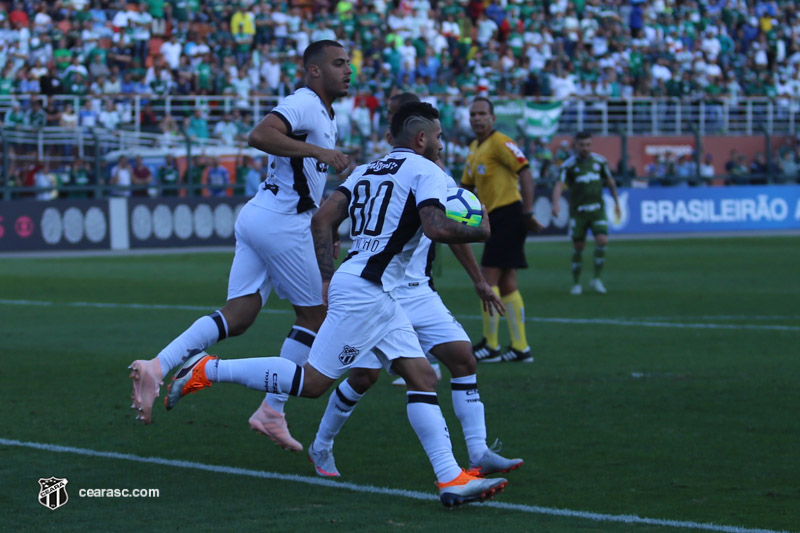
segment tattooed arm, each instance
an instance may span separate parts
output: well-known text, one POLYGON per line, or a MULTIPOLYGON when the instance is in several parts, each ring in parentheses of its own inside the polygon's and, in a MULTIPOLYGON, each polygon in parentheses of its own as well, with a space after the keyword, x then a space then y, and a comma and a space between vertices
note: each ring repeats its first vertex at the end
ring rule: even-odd
POLYGON ((439 206, 428 205, 418 209, 424 234, 435 242, 454 243, 483 242, 489 238, 490 232, 488 213, 483 205, 483 217, 480 227, 471 227, 457 222, 446 217, 445 211, 439 206))
POLYGON ((333 232, 348 215, 349 198, 337 189, 323 204, 317 213, 312 217, 311 228, 315 251, 323 282, 329 282, 335 270, 334 265, 334 251, 333 232))

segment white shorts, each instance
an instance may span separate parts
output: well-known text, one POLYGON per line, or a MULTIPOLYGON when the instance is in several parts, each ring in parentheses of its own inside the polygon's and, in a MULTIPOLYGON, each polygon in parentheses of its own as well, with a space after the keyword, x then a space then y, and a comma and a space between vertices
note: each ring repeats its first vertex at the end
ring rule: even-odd
MULTIPOLYGON (((409 319, 416 333, 423 352, 427 354, 434 346, 450 342, 461 341, 471 342, 462 326, 453 316, 444 304, 439 294, 428 287, 425 291, 415 291, 415 295, 397 299, 409 319)), ((359 362, 358 367, 377 369, 383 366, 376 357, 369 357, 359 362)))
POLYGON ((336 379, 353 367, 362 367, 361 360, 378 356, 381 365, 391 373, 392 360, 402 357, 425 357, 411 323, 399 303, 379 286, 362 278, 346 273, 336 273, 331 282, 328 293, 329 308, 325 319, 315 339, 309 354, 309 364, 329 378, 336 379))
POLYGON ((310 230, 311 212, 290 215, 279 213, 248 203, 240 212, 235 225, 235 253, 229 276, 227 300, 259 292, 262 299, 262 305, 266 304, 270 291, 274 290, 280 298, 288 300, 292 305, 306 307, 322 305, 322 283, 310 230))

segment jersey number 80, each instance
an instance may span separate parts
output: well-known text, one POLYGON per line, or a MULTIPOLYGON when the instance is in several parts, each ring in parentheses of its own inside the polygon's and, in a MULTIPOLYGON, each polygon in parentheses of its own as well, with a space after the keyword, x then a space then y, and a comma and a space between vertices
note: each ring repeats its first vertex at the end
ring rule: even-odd
POLYGON ((358 181, 353 190, 353 198, 350 206, 351 230, 352 238, 363 234, 369 236, 377 236, 381 234, 394 185, 391 181, 381 182, 377 187, 375 194, 371 195, 370 187, 371 183, 366 180, 358 181))

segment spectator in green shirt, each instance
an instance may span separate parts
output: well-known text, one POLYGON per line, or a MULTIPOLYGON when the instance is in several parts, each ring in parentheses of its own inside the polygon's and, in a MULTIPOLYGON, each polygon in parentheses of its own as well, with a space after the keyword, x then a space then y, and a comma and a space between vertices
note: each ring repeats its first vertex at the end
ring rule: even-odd
POLYGON ((41 101, 34 99, 31 105, 31 109, 27 111, 26 124, 31 127, 37 129, 45 127, 47 122, 47 117, 46 113, 42 107, 41 101))
POLYGON ((26 125, 26 114, 22 111, 20 103, 14 100, 11 110, 7 112, 4 121, 4 126, 7 127, 12 128, 26 125))
POLYGON ((68 179, 67 197, 72 198, 90 198, 90 191, 83 188, 90 187, 93 183, 93 179, 89 163, 78 157, 73 162, 69 170, 68 179))
POLYGON ((209 137, 208 123, 203 114, 202 109, 196 107, 193 114, 189 122, 189 129, 188 134, 195 139, 208 139, 209 137))
POLYGON ((192 157, 191 168, 187 168, 182 179, 182 182, 190 186, 189 193, 191 195, 199 195, 203 181, 203 175, 207 166, 208 166, 205 155, 196 155, 192 157))
POLYGON ((61 38, 58 42, 57 48, 53 51, 53 60, 58 70, 62 71, 68 67, 72 61, 72 51, 68 46, 66 38, 61 38))
POLYGON ((13 74, 13 70, 14 66, 10 60, 0 72, 0 95, 11 94, 13 91, 14 78, 13 74))
POLYGON ((211 67, 206 56, 196 67, 195 76, 195 82, 196 88, 200 91, 204 90, 209 91, 211 90, 212 80, 212 74, 211 67))
POLYGON ((232 122, 236 129, 236 140, 246 143, 249 132, 252 128, 247 124, 251 124, 250 115, 243 116, 241 110, 235 108, 232 113, 232 122))
POLYGON ((178 190, 177 186, 182 182, 180 174, 178 169, 177 162, 172 154, 167 154, 165 160, 165 164, 158 169, 157 174, 157 182, 161 190, 161 196, 168 197, 173 197, 178 195, 178 190))

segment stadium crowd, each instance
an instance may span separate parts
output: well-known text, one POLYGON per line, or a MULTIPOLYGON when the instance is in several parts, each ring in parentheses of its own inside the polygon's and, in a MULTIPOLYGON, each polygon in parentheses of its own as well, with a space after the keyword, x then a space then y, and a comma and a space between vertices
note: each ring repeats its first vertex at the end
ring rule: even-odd
MULTIPOLYGON (((214 137, 239 143, 257 118, 248 98, 255 96, 279 98, 292 92, 302 77, 302 54, 309 42, 332 38, 348 46, 354 71, 350 97, 336 103, 341 144, 364 146, 364 159, 386 148, 379 133, 388 95, 410 90, 439 107, 445 132, 455 132, 451 158, 458 164, 469 130, 468 104, 473 95, 532 96, 561 101, 590 96, 614 98, 665 96, 711 102, 748 96, 774 97, 779 114, 800 107, 800 16, 793 1, 711 0, 504 0, 294 1, 290 2, 159 0, 126 3, 119 0, 70 0, 58 1, 0 1, 0 110, 5 104, 4 125, 118 128, 134 121, 131 97, 138 94, 146 99, 138 119, 143 129, 177 137, 180 125, 195 139, 214 137), (231 115, 202 102, 187 114, 164 114, 159 103, 168 95, 204 97, 226 94, 237 99, 231 115), (37 105, 36 95, 77 96, 80 106, 51 101, 47 108, 37 105)), ((800 155, 793 151, 791 163, 780 161, 779 169, 796 173, 800 155)))

